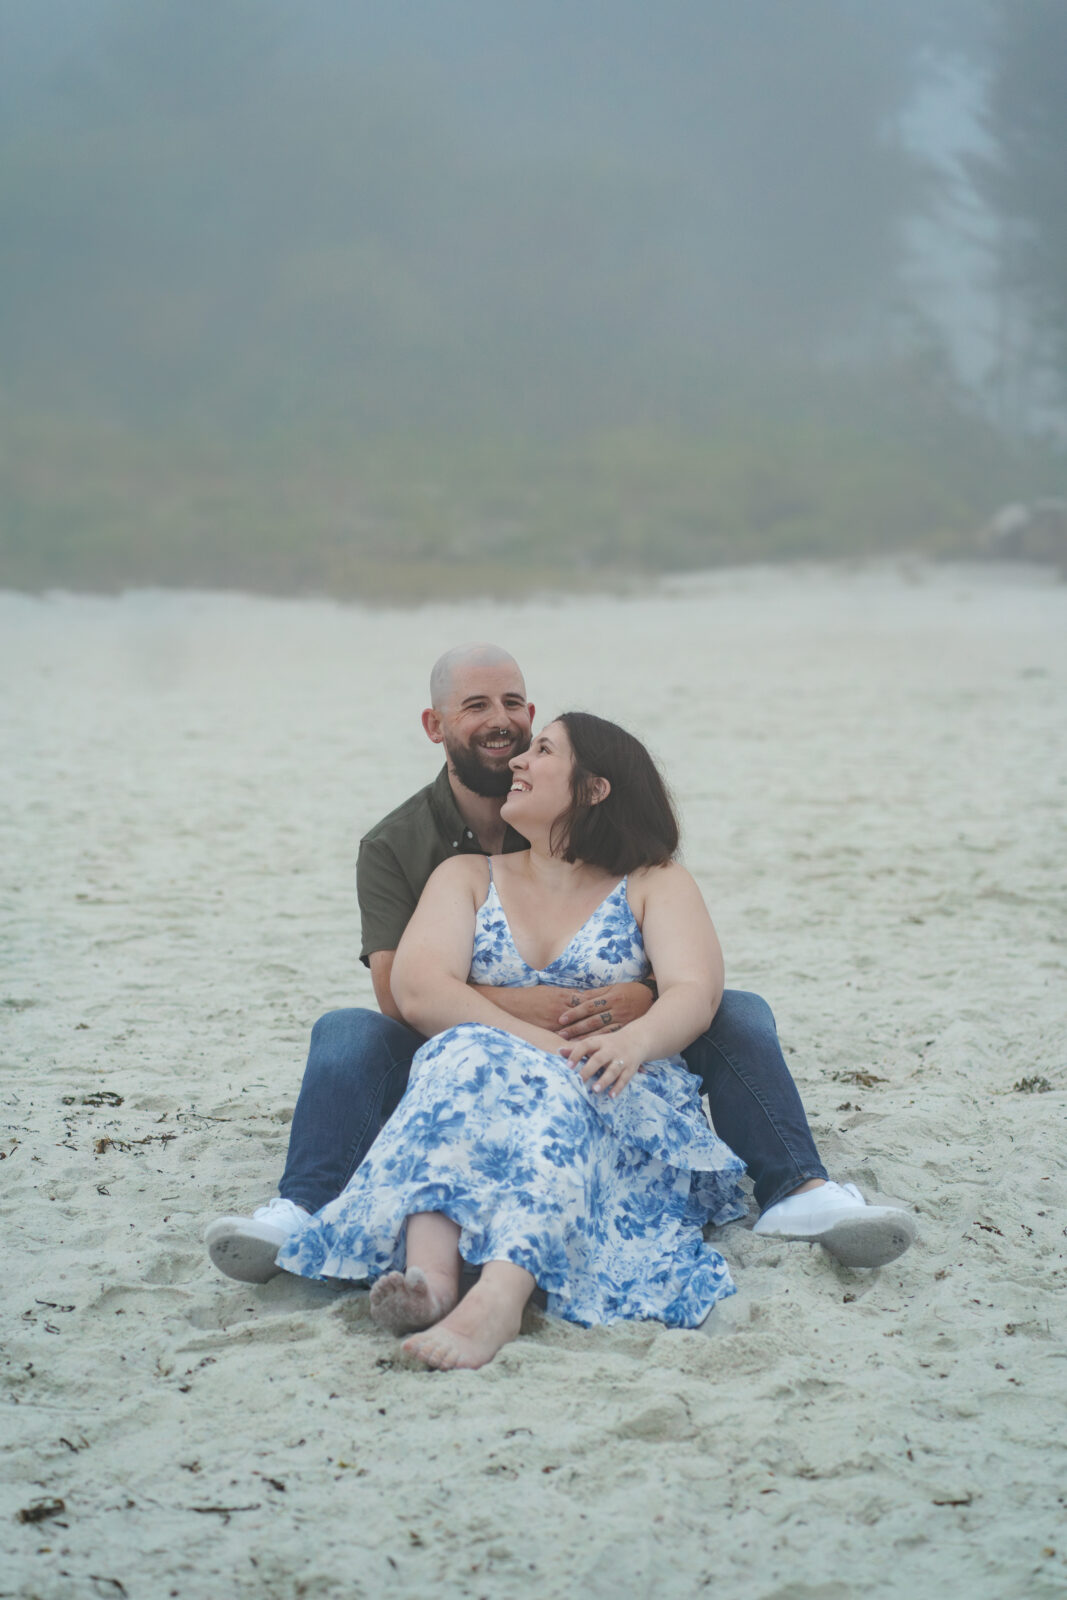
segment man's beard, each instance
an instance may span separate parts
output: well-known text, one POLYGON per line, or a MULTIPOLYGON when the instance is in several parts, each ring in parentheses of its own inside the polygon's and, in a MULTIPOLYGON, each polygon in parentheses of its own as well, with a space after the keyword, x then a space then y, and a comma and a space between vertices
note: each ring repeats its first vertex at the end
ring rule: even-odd
MULTIPOLYGON (((457 778, 461 784, 476 795, 486 798, 503 799, 510 790, 514 775, 507 764, 500 768, 490 766, 482 760, 478 751, 470 747, 451 745, 446 742, 446 753, 457 778)), ((516 744, 508 758, 520 753, 525 747, 520 739, 516 744)))

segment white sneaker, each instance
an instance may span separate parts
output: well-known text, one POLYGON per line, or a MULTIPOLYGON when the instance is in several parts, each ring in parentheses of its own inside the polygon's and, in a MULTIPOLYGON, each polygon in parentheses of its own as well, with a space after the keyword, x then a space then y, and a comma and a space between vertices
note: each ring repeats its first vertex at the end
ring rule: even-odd
POLYGON ((917 1237, 917 1226, 909 1213, 896 1207, 867 1205, 856 1185, 828 1182, 818 1188, 787 1197, 764 1212, 753 1227, 754 1234, 796 1241, 818 1242, 846 1266, 852 1268, 872 1268, 886 1264, 904 1253, 917 1237))
POLYGON ((212 1263, 225 1275, 242 1282, 265 1283, 281 1270, 275 1263, 275 1257, 282 1244, 308 1220, 309 1212, 288 1199, 277 1197, 258 1209, 250 1217, 224 1216, 211 1223, 205 1231, 205 1240, 212 1263))

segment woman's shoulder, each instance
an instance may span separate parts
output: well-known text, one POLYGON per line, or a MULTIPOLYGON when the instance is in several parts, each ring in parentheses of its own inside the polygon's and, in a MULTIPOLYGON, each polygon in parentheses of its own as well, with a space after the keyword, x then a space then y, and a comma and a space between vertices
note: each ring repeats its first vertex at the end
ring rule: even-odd
POLYGON ((675 859, 662 864, 643 866, 634 869, 628 876, 629 885, 644 890, 650 887, 657 888, 665 885, 674 886, 681 884, 690 884, 695 882, 690 872, 675 859))
POLYGON ((481 890, 483 896, 490 879, 489 859, 481 854, 468 853, 448 858, 436 867, 427 882, 427 888, 455 889, 467 886, 481 890))
POLYGON ((644 866, 634 869, 627 877, 627 894, 631 905, 640 921, 640 913, 646 905, 662 900, 688 895, 695 891, 699 893, 693 875, 678 862, 672 860, 662 865, 644 866))

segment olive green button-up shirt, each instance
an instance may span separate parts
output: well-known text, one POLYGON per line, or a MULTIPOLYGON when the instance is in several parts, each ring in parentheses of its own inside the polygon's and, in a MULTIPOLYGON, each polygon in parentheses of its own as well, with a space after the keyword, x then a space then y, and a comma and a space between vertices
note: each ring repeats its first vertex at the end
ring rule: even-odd
MULTIPOLYGON (((361 840, 357 868, 357 890, 362 922, 361 959, 366 966, 373 951, 395 951, 428 878, 440 863, 456 854, 484 854, 476 837, 462 818, 453 795, 445 765, 434 782, 408 799, 373 827, 361 840)), ((508 826, 503 845, 505 853, 529 848, 526 840, 508 826)))

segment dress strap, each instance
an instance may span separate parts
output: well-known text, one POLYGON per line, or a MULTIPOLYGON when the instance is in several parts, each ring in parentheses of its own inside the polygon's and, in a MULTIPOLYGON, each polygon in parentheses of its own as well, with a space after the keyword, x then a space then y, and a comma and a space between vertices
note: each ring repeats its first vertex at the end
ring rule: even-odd
POLYGON ((485 859, 488 867, 489 873, 490 883, 494 882, 491 857, 487 855, 485 859))

